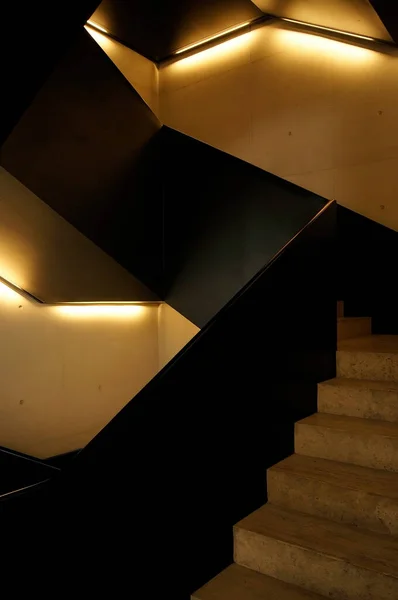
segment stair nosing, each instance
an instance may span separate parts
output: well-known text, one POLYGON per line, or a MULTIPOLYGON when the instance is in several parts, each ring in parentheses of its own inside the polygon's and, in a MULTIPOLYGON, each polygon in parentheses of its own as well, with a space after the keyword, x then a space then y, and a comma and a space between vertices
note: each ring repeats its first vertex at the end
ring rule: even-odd
POLYGON ((299 426, 315 427, 327 429, 334 431, 342 431, 346 432, 350 430, 349 426, 349 422, 353 423, 357 423, 361 422, 364 427, 364 432, 351 431, 354 435, 361 435, 378 436, 390 439, 398 439, 398 423, 378 419, 374 419, 359 417, 338 414, 325 412, 318 412, 296 422, 294 427, 299 426), (327 422, 323 423, 317 423, 305 422, 315 415, 321 415, 336 419, 335 423, 328 424, 327 422), (377 431, 372 432, 372 428, 376 429, 381 424, 385 427, 396 431, 396 435, 386 433, 382 433, 377 431), (338 420, 346 420, 347 422, 346 426, 338 424, 338 420))
MULTIPOLYGON (((228 575, 228 572, 233 571, 238 578, 247 577, 255 578, 266 586, 270 581, 272 584, 280 587, 280 591, 287 591, 294 590, 295 593, 300 595, 304 599, 312 600, 325 598, 317 593, 294 584, 260 572, 234 562, 219 573, 198 589, 192 594, 191 599, 200 600, 202 594, 206 595, 206 588, 210 587, 218 578, 219 580, 228 575)), ((251 589, 245 589, 241 584, 241 592, 244 596, 251 595, 251 589)))
POLYGON ((337 317, 337 320, 340 321, 362 321, 360 320, 367 321, 371 321, 371 317, 354 317, 340 316, 342 317, 337 317))
POLYGON ((363 388, 361 389, 379 390, 387 392, 398 392, 398 382, 393 381, 364 379, 341 377, 337 377, 317 383, 319 387, 349 387, 350 389, 363 388))
MULTIPOLYGON (((360 491, 372 496, 376 496, 382 498, 387 498, 398 501, 398 490, 396 497, 392 496, 385 492, 379 491, 368 491, 359 485, 356 485, 352 479, 347 482, 331 481, 323 478, 321 473, 315 473, 309 470, 307 473, 299 472, 294 469, 294 465, 288 467, 278 466, 283 462, 288 461, 290 457, 287 458, 272 466, 267 471, 284 473, 298 477, 314 480, 322 481, 322 483, 344 489, 348 489, 352 491, 360 491)), ((322 463, 330 463, 332 472, 334 464, 341 465, 343 468, 348 466, 358 471, 371 474, 372 470, 387 479, 396 479, 398 482, 398 473, 354 464, 346 463, 339 461, 295 453, 291 456, 298 456, 301 461, 310 463, 313 460, 318 460, 322 463)))
POLYGON ((364 567, 364 566, 347 557, 344 558, 331 553, 331 551, 327 552, 318 550, 307 545, 305 543, 301 544, 294 542, 284 540, 275 537, 269 534, 264 534, 254 530, 237 527, 237 529, 241 529, 260 537, 266 537, 271 538, 286 546, 308 551, 317 555, 326 557, 337 562, 346 562, 358 568, 389 577, 394 578, 398 580, 398 574, 386 572, 385 570, 378 570, 377 568, 369 566, 364 567))
MULTIPOLYGON (((256 528, 240 524, 249 519, 252 515, 248 515, 234 526, 234 531, 238 529, 252 533, 260 537, 267 537, 285 545, 306 550, 333 560, 346 562, 361 569, 388 576, 398 580, 398 569, 393 572, 388 572, 385 568, 381 570, 374 566, 365 566, 358 561, 356 555, 344 556, 333 554, 333 550, 320 550, 313 547, 309 541, 304 540, 300 542, 294 541, 288 541, 277 536, 284 532, 282 531, 276 534, 270 533, 263 533, 256 528)), ((267 506, 274 508, 281 513, 288 513, 299 516, 304 519, 327 523, 336 529, 340 529, 341 533, 345 529, 347 533, 350 532, 354 534, 359 532, 371 540, 383 540, 388 539, 389 541, 396 540, 398 545, 398 537, 389 535, 380 534, 367 529, 357 527, 353 525, 340 523, 314 515, 305 513, 291 509, 285 509, 269 502, 259 509, 260 510, 267 506)), ((372 561, 373 559, 367 559, 372 561)))

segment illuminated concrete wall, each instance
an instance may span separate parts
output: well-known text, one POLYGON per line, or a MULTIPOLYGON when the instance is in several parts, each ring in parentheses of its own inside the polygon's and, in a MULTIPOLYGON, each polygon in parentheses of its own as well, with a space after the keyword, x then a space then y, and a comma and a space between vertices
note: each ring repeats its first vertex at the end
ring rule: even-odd
POLYGON ((271 172, 388 226, 398 230, 398 179, 396 175, 398 167, 398 58, 385 50, 379 52, 313 35, 290 30, 285 26, 271 24, 160 69, 160 117, 165 124, 180 131, 271 172))
POLYGON ((38 457, 45 457, 82 448, 158 371, 158 306, 129 305, 124 307, 90 306, 45 306, 26 299, 0 283, 0 369, 1 387, 0 410, 0 445, 38 457))
POLYGON ((0 372, 1 386, 0 409, 0 446, 43 458, 74 450, 87 444, 156 374, 199 330, 168 305, 124 305, 120 306, 102 305, 70 305, 58 306, 42 305, 26 298, 0 282, 0 372))

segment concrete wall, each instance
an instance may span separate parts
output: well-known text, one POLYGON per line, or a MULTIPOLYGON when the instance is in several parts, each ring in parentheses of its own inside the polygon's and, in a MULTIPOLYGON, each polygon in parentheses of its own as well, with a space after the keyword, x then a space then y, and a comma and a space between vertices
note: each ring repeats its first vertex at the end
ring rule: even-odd
POLYGON ((390 227, 398 230, 398 176, 398 58, 387 51, 376 51, 292 30, 281 24, 271 24, 160 69, 160 118, 165 124, 306 188, 390 227))
POLYGON ((199 331, 199 328, 166 303, 159 306, 159 369, 163 368, 199 331))
POLYGON ((87 444, 199 330, 181 315, 167 305, 127 305, 121 306, 99 305, 68 305, 60 306, 41 305, 12 290, 0 281, 0 445, 41 458, 52 456, 80 448, 87 444))
POLYGON ((154 113, 158 116, 159 109, 158 100, 158 70, 154 63, 132 50, 90 27, 86 27, 86 29, 140 95, 154 113))
POLYGON ((76 449, 85 445, 158 371, 158 305, 133 305, 121 307, 98 306, 45 306, 29 300, 0 283, 0 445, 38 457, 46 457, 76 449))

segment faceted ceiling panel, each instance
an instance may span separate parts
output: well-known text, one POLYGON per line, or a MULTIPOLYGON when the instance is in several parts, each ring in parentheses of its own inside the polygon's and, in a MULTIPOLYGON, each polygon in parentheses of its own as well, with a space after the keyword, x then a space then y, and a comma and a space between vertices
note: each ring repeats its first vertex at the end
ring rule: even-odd
POLYGON ((83 28, 37 95, 3 146, 1 156, 1 165, 21 183, 140 281, 155 292, 161 292, 163 267, 162 250, 162 191, 160 179, 155 176, 158 171, 158 136, 162 126, 145 103, 99 46, 83 28))
POLYGON ((166 0, 103 0, 99 7, 91 16, 90 20, 104 29, 112 36, 139 53, 155 61, 159 61, 166 58, 182 47, 198 42, 240 24, 252 21, 263 16, 262 11, 249 0, 166 0))
POLYGON ((1 18, 2 28, 0 38, 1 70, 1 107, 0 130, 0 145, 4 142, 14 126, 52 70, 74 36, 99 4, 99 0, 81 0, 59 7, 60 16, 55 16, 50 3, 44 2, 1 2, 1 18))
POLYGON ((371 37, 392 42, 392 29, 388 30, 390 21, 392 25, 394 13, 397 17, 397 8, 391 8, 392 4, 397 4, 396 0, 389 0, 390 6, 382 0, 376 0, 372 2, 365 0, 252 0, 264 13, 305 22, 343 31, 371 37))

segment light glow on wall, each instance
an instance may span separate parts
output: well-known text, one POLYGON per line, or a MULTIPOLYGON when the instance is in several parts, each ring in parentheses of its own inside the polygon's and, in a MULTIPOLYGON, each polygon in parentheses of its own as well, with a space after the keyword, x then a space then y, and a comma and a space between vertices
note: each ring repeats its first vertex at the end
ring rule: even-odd
POLYGON ((108 30, 104 28, 96 23, 92 21, 87 21, 85 28, 89 27, 104 33, 107 34, 109 34, 108 30))
POLYGON ((199 51, 192 55, 185 57, 182 56, 179 60, 169 65, 167 68, 172 69, 190 69, 200 65, 214 61, 221 61, 229 59, 233 53, 248 47, 251 32, 247 32, 241 35, 220 43, 215 46, 199 51))
POLYGON ((304 22, 297 20, 283 17, 281 20, 286 22, 303 26, 316 30, 319 30, 320 33, 323 32, 334 34, 348 36, 346 37, 374 42, 378 40, 371 37, 339 30, 319 25, 304 22))
POLYGON ((18 300, 21 298, 20 294, 16 291, 15 291, 4 283, 0 281, 0 299, 3 300, 18 300))
POLYGON ((377 57, 377 52, 370 49, 359 46, 342 41, 333 40, 313 33, 280 28, 276 31, 283 45, 287 50, 291 50, 314 53, 336 57, 339 61, 344 60, 348 66, 356 62, 366 62, 373 60, 377 57))
POLYGON ((141 316, 145 313, 145 306, 141 304, 67 304, 63 305, 53 305, 52 309, 61 315, 66 317, 77 318, 87 318, 85 319, 96 318, 135 318, 141 316))
POLYGON ((0 279, 0 301, 5 300, 17 302, 19 306, 22 300, 30 302, 45 310, 53 310, 61 316, 92 319, 90 318, 136 318, 144 315, 148 307, 159 306, 159 302, 144 303, 134 302, 129 303, 119 302, 77 303, 51 304, 41 303, 32 298, 27 298, 27 295, 21 288, 20 293, 13 284, 7 285, 8 282, 0 279))
POLYGON ((230 28, 210 37, 204 39, 198 42, 193 43, 178 50, 174 52, 174 55, 179 55, 190 51, 194 49, 209 43, 222 37, 226 36, 230 34, 246 27, 250 25, 250 21, 238 25, 230 28))
POLYGON ((106 51, 113 45, 115 44, 114 40, 113 40, 107 35, 103 32, 98 31, 98 30, 91 27, 84 27, 87 31, 96 42, 106 51))

